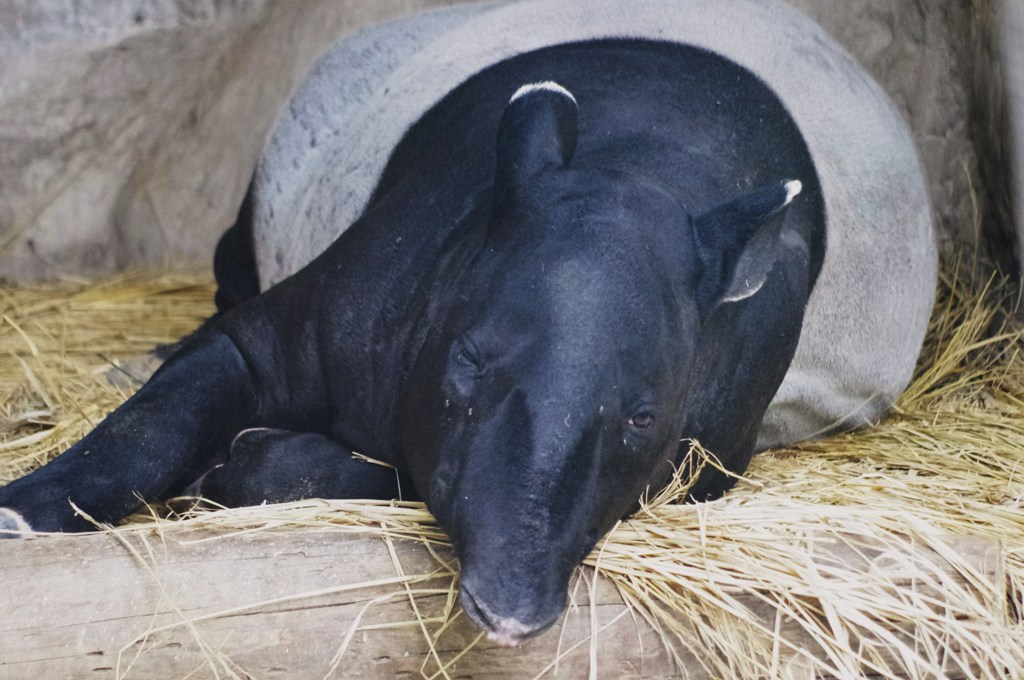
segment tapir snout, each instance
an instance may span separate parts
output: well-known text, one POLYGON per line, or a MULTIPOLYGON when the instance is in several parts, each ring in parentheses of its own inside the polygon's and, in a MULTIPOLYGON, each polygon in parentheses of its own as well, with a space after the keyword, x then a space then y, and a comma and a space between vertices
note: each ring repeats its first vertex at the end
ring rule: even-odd
POLYGON ((460 599, 466 614, 497 644, 509 646, 549 628, 564 609, 570 579, 574 569, 606 528, 605 514, 593 508, 599 495, 597 485, 602 454, 602 421, 596 417, 574 433, 566 428, 563 416, 545 418, 527 409, 527 397, 522 389, 515 389, 472 428, 473 434, 452 444, 451 451, 473 451, 457 457, 460 464, 451 470, 435 506, 452 535, 461 564, 460 599))
POLYGON ((556 622, 564 608, 568 582, 563 585, 545 584, 535 584, 533 579, 521 582, 522 596, 514 606, 510 607, 502 603, 495 603, 478 595, 486 589, 480 587, 476 574, 487 573, 482 570, 467 570, 464 565, 459 587, 460 602, 465 612, 476 625, 486 632, 488 639, 501 646, 515 646, 527 638, 540 634, 556 622))

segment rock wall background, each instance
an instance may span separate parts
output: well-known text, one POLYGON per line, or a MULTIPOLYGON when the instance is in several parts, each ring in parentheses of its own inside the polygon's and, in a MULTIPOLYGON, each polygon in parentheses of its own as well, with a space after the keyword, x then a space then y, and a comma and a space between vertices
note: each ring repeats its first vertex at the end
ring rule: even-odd
MULTIPOLYGON (((0 0, 0 277, 22 279, 99 274, 129 267, 190 263, 208 267, 217 237, 231 224, 266 134, 295 84, 330 41, 370 23, 423 8, 452 4, 460 0, 305 0, 298 2, 255 0, 0 0)), ((943 245, 974 244, 1008 268, 1015 266, 1013 252, 1021 253, 1023 182, 1012 170, 1023 166, 1024 120, 1024 2, 1008 0, 786 0, 816 19, 880 81, 897 103, 911 125, 927 173, 943 245)))
POLYGON ((182 262, 209 264, 218 235, 232 223, 266 134, 296 82, 335 37, 414 9, 442 3, 429 0, 304 0, 300 2, 261 0, 0 0, 0 276, 18 279, 48 278, 68 274, 99 274, 124 268, 182 262))
MULTIPOLYGON (((1009 203, 1008 159, 1005 155, 1007 118, 1002 73, 1005 56, 998 41, 1005 7, 1021 4, 1021 0, 786 0, 814 18, 882 84, 910 124, 928 180, 941 243, 947 253, 955 242, 975 247, 1009 271, 1017 271, 1013 245, 1015 230, 1009 203)), ((1009 52, 1024 49, 1024 33, 1006 45, 1009 52)))

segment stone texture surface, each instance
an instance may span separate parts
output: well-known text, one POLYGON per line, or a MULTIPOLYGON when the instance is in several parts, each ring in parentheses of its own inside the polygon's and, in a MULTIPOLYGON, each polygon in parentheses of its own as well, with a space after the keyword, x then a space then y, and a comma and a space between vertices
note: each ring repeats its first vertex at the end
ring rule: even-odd
MULTIPOLYGON (((426 7, 453 4, 459 0, 305 0, 301 3, 257 0, 0 0, 0 276, 19 279, 46 278, 184 261, 208 266, 216 238, 231 222, 269 128, 297 81, 331 40, 367 24, 426 7)), ((1020 216, 1021 180, 1008 174, 1015 157, 1020 165, 1024 109, 1021 43, 1022 2, 1010 0, 786 0, 817 20, 878 79, 910 122, 927 172, 942 241, 990 244, 990 253, 1009 264, 1010 244, 1022 240, 1012 223, 1014 197, 1020 216)))
POLYGON ((911 127, 928 178, 938 232, 945 252, 953 243, 980 244, 982 252, 1006 266, 1013 265, 1008 251, 1002 247, 1012 226, 1007 220, 1006 204, 989 189, 1005 180, 1006 163, 992 156, 998 152, 997 133, 990 122, 993 108, 1002 100, 993 74, 999 67, 999 53, 995 48, 992 28, 999 3, 1016 4, 1019 0, 786 0, 815 19, 876 78, 893 99, 911 127))
POLYGON ((209 264, 218 234, 231 224, 268 129, 300 77, 331 40, 362 25, 433 4, 432 0, 410 0, 274 2, 270 0, 92 0, 85 2, 0 0, 0 276, 18 279, 107 272, 118 269, 183 261, 209 264))

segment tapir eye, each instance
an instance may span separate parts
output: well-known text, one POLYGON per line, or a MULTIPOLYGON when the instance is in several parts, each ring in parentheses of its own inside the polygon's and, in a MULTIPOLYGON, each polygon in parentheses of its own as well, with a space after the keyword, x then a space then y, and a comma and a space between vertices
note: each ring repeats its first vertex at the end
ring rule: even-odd
POLYGON ((457 343, 454 348, 454 358, 458 363, 467 368, 472 369, 478 373, 483 371, 483 363, 479 352, 475 344, 467 338, 463 337, 457 343))
POLYGON ((464 336, 453 343, 449 351, 449 357, 445 383, 448 397, 456 399, 466 399, 474 392, 481 377, 484 373, 484 366, 481 355, 476 346, 470 339, 464 336))
POLYGON ((654 414, 647 412, 640 412, 631 417, 628 422, 630 426, 639 429, 646 429, 652 426, 654 422, 654 414))

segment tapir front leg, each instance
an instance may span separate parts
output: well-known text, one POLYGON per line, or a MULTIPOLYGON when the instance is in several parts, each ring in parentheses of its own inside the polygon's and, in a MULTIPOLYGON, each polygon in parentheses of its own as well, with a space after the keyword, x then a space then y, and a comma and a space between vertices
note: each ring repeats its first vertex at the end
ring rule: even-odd
POLYGON ((99 522, 114 522, 138 507, 141 498, 154 498, 215 452, 225 450, 234 435, 252 423, 258 407, 254 380, 238 347, 226 334, 213 330, 193 339, 167 362, 141 389, 84 438, 52 462, 0 489, 0 526, 0 530, 83 531, 94 527, 75 513, 72 503, 99 522))
POLYGON ((269 428, 252 428, 240 432, 232 441, 227 460, 202 476, 186 492, 231 507, 286 502, 311 498, 346 499, 354 498, 390 500, 394 499, 419 500, 410 477, 397 469, 355 457, 350 449, 330 438, 318 433, 299 433, 269 428))

